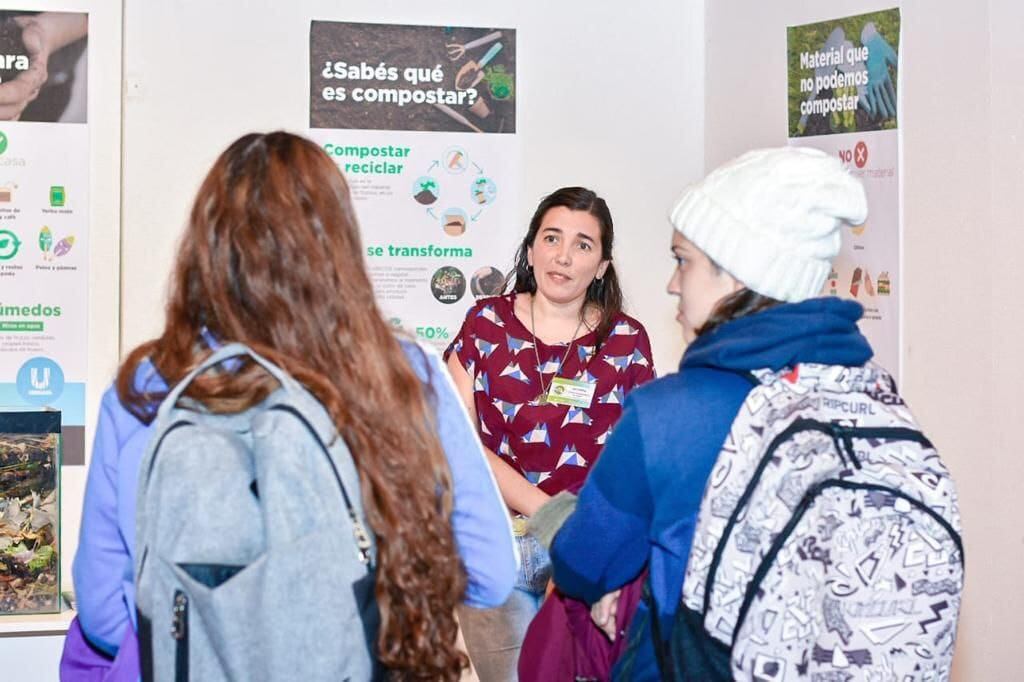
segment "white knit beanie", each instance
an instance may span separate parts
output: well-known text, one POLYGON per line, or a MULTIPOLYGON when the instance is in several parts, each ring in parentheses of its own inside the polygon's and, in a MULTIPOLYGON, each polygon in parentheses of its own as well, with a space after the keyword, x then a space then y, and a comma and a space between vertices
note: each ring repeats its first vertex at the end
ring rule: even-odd
POLYGON ((844 225, 858 225, 867 218, 867 200, 861 183, 847 173, 838 159, 817 149, 798 147, 786 147, 751 151, 719 167, 699 182, 686 189, 671 211, 670 220, 674 227, 735 278, 756 292, 782 301, 797 302, 819 295, 841 243, 840 228, 844 225))

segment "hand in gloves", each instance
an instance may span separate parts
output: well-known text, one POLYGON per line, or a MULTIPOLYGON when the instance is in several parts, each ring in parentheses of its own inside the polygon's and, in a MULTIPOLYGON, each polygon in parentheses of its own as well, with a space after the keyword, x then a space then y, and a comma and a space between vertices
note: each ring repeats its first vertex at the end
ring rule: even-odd
POLYGON ((859 104, 874 118, 888 118, 896 116, 896 93, 890 77, 889 67, 897 68, 897 54, 876 28, 873 22, 868 22, 864 27, 861 34, 861 43, 869 49, 866 64, 868 79, 867 85, 857 88, 860 92, 859 104))

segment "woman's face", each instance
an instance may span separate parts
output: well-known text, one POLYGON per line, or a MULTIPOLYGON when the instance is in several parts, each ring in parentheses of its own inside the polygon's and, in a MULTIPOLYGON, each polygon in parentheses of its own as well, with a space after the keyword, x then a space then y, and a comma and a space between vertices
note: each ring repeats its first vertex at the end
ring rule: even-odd
POLYGON ((673 258, 677 263, 667 287, 668 293, 678 297, 676 318, 682 326, 685 343, 691 343, 696 337, 696 332, 705 324, 720 300, 744 287, 726 271, 716 268, 707 255, 674 228, 672 232, 671 250, 673 258))
POLYGON ((603 276, 610 261, 602 260, 601 229, 598 220, 588 212, 574 210, 564 207, 553 207, 544 214, 538 231, 527 251, 527 259, 534 271, 538 293, 555 303, 568 303, 584 297, 588 287, 594 279, 603 276))

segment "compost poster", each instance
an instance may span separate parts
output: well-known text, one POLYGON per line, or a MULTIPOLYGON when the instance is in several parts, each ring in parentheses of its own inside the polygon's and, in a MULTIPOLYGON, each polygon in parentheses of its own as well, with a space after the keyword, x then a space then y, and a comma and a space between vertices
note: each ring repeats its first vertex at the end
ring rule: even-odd
POLYGON ((361 228, 366 260, 380 305, 393 324, 438 347, 446 347, 476 298, 499 294, 521 231, 515 223, 518 198, 519 147, 516 133, 516 46, 514 29, 393 25, 312 21, 310 35, 310 135, 333 158, 348 179, 361 228))
POLYGON ((65 464, 84 464, 85 381, 87 373, 87 329, 89 178, 89 132, 86 118, 88 15, 84 13, 0 10, 0 408, 51 407, 61 410, 63 460, 65 464))
POLYGON ((788 28, 788 119, 790 144, 815 147, 836 155, 865 186, 869 207, 868 221, 843 235, 843 247, 823 292, 857 300, 866 308, 861 327, 875 350, 877 361, 898 377, 900 369, 901 232, 898 103, 900 12, 894 9, 788 28))

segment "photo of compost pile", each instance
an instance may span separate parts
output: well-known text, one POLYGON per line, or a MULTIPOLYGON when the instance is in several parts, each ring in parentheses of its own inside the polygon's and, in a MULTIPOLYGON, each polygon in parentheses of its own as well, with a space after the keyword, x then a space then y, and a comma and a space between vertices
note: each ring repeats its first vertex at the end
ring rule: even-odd
POLYGON ((59 433, 28 434, 0 432, 0 615, 59 612, 58 469, 59 433))
POLYGON ((516 31, 512 29, 394 25, 312 21, 310 33, 310 128, 497 133, 516 133, 516 31))
POLYGON ((432 277, 430 283, 432 293, 439 302, 449 304, 459 301, 464 295, 466 288, 466 278, 460 270, 451 266, 444 266, 436 271, 432 277))

